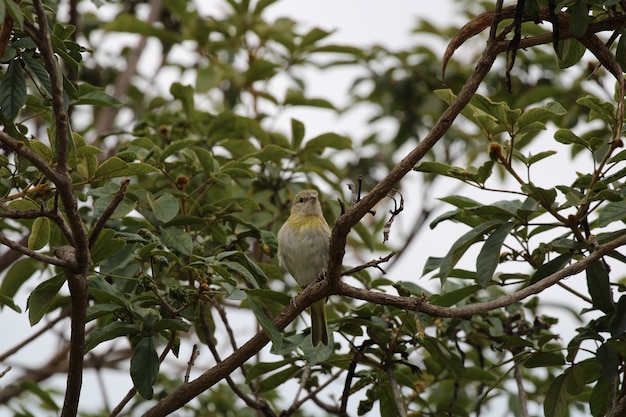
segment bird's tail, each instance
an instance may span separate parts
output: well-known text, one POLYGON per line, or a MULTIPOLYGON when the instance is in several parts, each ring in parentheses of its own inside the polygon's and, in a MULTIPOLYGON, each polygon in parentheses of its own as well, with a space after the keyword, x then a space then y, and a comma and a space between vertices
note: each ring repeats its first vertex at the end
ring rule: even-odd
POLYGON ((325 306, 326 300, 322 299, 317 301, 311 305, 311 338, 313 346, 318 346, 320 343, 327 346, 329 342, 329 339, 327 322, 325 306))

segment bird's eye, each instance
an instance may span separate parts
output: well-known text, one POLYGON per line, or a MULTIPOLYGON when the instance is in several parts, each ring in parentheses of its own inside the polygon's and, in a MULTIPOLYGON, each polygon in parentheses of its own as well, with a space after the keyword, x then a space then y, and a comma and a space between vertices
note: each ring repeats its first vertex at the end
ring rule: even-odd
POLYGON ((299 203, 304 203, 305 202, 305 198, 301 197, 300 196, 299 203))

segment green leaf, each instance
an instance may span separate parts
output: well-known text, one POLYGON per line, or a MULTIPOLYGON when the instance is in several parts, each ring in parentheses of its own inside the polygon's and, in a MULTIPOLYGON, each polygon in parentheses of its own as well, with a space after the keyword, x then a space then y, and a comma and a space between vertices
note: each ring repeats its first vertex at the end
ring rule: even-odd
POLYGON ((117 157, 114 156, 104 161, 95 171, 94 178, 99 180, 118 177, 126 175, 125 172, 129 167, 129 164, 117 157))
POLYGON ((254 291, 249 291, 247 301, 252 311, 255 315, 259 323, 268 336, 272 343, 272 352, 276 351, 280 351, 284 342, 284 338, 281 332, 276 327, 271 320, 265 313, 260 304, 257 303, 254 299, 254 291))
POLYGON ((614 126, 616 114, 616 110, 614 105, 601 99, 597 97, 591 96, 586 96, 578 99, 575 101, 579 104, 589 108, 591 110, 590 114, 590 118, 597 117, 601 118, 604 121, 611 126, 614 126))
POLYGON ((91 259, 92 263, 97 264, 101 261, 111 257, 123 249, 126 245, 126 241, 123 239, 115 237, 115 231, 111 229, 103 229, 94 243, 91 249, 91 259))
POLYGON ((317 28, 313 28, 306 34, 302 38, 300 44, 301 47, 306 47, 312 45, 318 41, 327 37, 333 33, 317 28))
MULTIPOLYGON (((131 200, 125 197, 115 208, 112 215, 111 214, 110 219, 120 219, 124 218, 132 211, 136 208, 136 202, 131 200)), ((96 199, 93 207, 94 209, 93 214, 94 218, 99 218, 109 206, 114 199, 114 195, 106 195, 96 199)))
POLYGON ((45 405, 47 409, 58 411, 61 409, 56 403, 54 399, 51 394, 51 391, 46 390, 39 384, 31 380, 27 380, 20 381, 19 385, 35 395, 45 405))
POLYGON ((568 39, 559 41, 558 56, 558 60, 559 68, 563 69, 571 67, 579 62, 586 51, 586 47, 576 39, 568 39))
POLYGON ((484 289, 490 284, 498 264, 500 263, 500 254, 501 248, 505 240, 515 225, 514 223, 508 222, 507 223, 501 224, 489 237, 484 244, 476 260, 476 269, 478 282, 484 289))
POLYGON ((219 165, 211 153, 211 152, 203 148, 195 147, 193 149, 204 171, 205 175, 209 177, 218 173, 219 171, 219 165))
POLYGON ((16 26, 21 30, 23 29, 24 15, 19 6, 19 3, 13 0, 2 0, 4 5, 8 11, 16 26))
POLYGON ((458 378, 463 375, 464 367, 460 358, 448 350, 440 341, 433 337, 425 336, 421 341, 421 343, 433 359, 450 371, 451 371, 454 376, 458 378))
POLYGON ((548 367, 557 366, 561 366, 565 364, 565 360, 561 352, 537 352, 539 353, 532 354, 523 364, 525 368, 548 367))
POLYGON ((604 343, 598 347, 596 354, 596 359, 600 365, 601 371, 601 378, 604 380, 611 381, 616 377, 621 361, 620 356, 616 350, 608 343, 604 343))
POLYGON ((26 83, 23 69, 20 61, 14 59, 9 64, 4 76, 0 82, 0 110, 5 118, 12 121, 16 118, 20 110, 26 102, 27 94, 26 83))
POLYGON ((324 99, 316 98, 311 98, 305 97, 303 93, 300 91, 292 89, 288 89, 284 100, 282 105, 301 106, 306 106, 324 108, 328 109, 335 110, 335 107, 328 101, 324 99))
POLYGON ((579 145, 586 148, 589 148, 589 142, 581 138, 568 129, 558 129, 554 135, 555 140, 560 143, 567 144, 574 144, 579 145))
POLYGON ((308 141, 305 145, 304 150, 307 152, 318 152, 320 153, 327 148, 331 148, 339 150, 351 149, 352 143, 350 139, 344 136, 339 135, 334 133, 326 133, 318 136, 308 141))
POLYGON ((124 307, 130 311, 131 307, 126 297, 115 287, 108 282, 100 275, 92 275, 87 278, 89 292, 98 302, 113 303, 124 307))
POLYGON ((163 163, 168 157, 183 149, 190 147, 198 142, 196 139, 182 139, 184 140, 179 140, 172 143, 162 150, 160 154, 158 160, 163 163))
POLYGON ((2 307, 6 306, 18 313, 22 313, 22 311, 20 307, 16 304, 15 303, 13 299, 0 293, 0 312, 2 308, 2 307))
POLYGON ((442 294, 434 294, 428 298, 429 303, 445 307, 449 307, 470 296, 474 294, 478 291, 483 288, 481 285, 471 285, 452 291, 446 292, 442 294))
POLYGON ((291 119, 291 123, 292 143, 294 149, 299 148, 304 138, 305 132, 305 127, 303 123, 295 119, 291 119))
POLYGON ((31 232, 28 239, 28 248, 34 250, 40 250, 48 244, 50 237, 50 220, 45 217, 39 217, 34 220, 31 228, 31 232))
POLYGON ((609 315, 613 314, 615 310, 612 291, 611 291, 609 275, 603 263, 598 261, 590 265, 586 270, 587 286, 593 303, 593 307, 600 310, 609 315))
POLYGON ((539 266, 533 275, 529 284, 533 284, 548 276, 553 274, 560 270, 566 265, 570 262, 573 256, 573 252, 567 252, 555 258, 550 261, 539 266))
POLYGON ((556 189, 545 189, 538 187, 531 183, 526 184, 522 185, 521 189, 531 197, 535 199, 545 207, 552 207, 556 200, 557 194, 556 189))
POLYGON ((545 417, 564 417, 568 415, 568 395, 565 383, 565 375, 561 374, 552 381, 546 393, 544 404, 544 413, 545 417))
POLYGON ((612 202, 605 205, 601 210, 599 214, 598 221, 598 227, 605 227, 611 223, 618 221, 623 221, 626 217, 626 201, 621 201, 617 202, 612 202))
POLYGON ((241 162, 256 161, 265 162, 270 161, 274 161, 278 162, 282 159, 289 156, 293 155, 293 152, 277 145, 270 144, 263 147, 261 151, 247 155, 241 158, 241 162))
POLYGON ((188 256, 193 254, 193 242, 190 233, 181 228, 177 227, 168 227, 162 229, 162 236, 163 243, 170 248, 188 256))
POLYGON ((288 380, 294 378, 301 373, 303 368, 299 366, 291 366, 286 369, 276 373, 268 377, 263 379, 259 385, 258 390, 262 393, 276 388, 280 386, 288 380))
POLYGON ((178 200, 170 193, 163 193, 160 197, 155 200, 153 200, 152 194, 148 194, 147 200, 150 207, 155 217, 162 222, 166 223, 175 218, 178 213, 180 208, 178 200))
POLYGON ((152 336, 146 336, 141 339, 135 347, 131 358, 130 369, 130 373, 134 386, 139 394, 145 399, 151 399, 153 396, 153 386, 158 375, 160 362, 152 336))
POLYGON ((622 295, 616 305, 615 311, 609 323, 609 329, 613 337, 617 337, 623 335, 626 331, 626 295, 622 295))
POLYGON ((138 18, 131 14, 120 14, 112 21, 104 25, 102 29, 106 31, 113 31, 129 33, 134 33, 150 37, 155 37, 168 44, 178 43, 180 40, 180 35, 175 32, 158 27, 138 18))
POLYGON ((154 331, 173 330, 173 331, 188 332, 190 329, 190 324, 181 319, 161 319, 155 323, 154 328, 153 326, 154 331))
POLYGON ((485 233, 486 233, 502 224, 501 222, 496 220, 483 223, 461 236, 452 246, 444 258, 441 260, 439 276, 443 285, 456 264, 471 245, 483 239, 485 233))
POLYGON ((609 406, 613 397, 613 381, 600 379, 592 389, 589 399, 589 404, 592 417, 601 417, 605 416, 609 406))
MULTIPOLYGON (((105 326, 93 329, 87 336, 85 342, 85 353, 96 347, 96 346, 105 341, 114 339, 119 337, 137 334, 141 331, 137 324, 127 324, 120 321, 113 321, 105 326)), ((107 306, 111 306, 109 303, 107 306)))
POLYGON ((247 82, 252 83, 256 81, 265 80, 272 78, 280 67, 279 64, 263 59, 257 58, 252 61, 252 62, 249 68, 243 74, 247 82))
POLYGON ((86 83, 78 85, 78 100, 73 104, 78 105, 84 105, 108 107, 121 107, 124 103, 103 91, 102 89, 86 83))
POLYGON ((118 176, 142 175, 157 172, 159 172, 158 168, 145 163, 137 162, 133 162, 128 164, 128 168, 127 168, 122 172, 120 172, 118 176))
POLYGON ((44 91, 45 91, 50 99, 52 96, 52 88, 49 74, 46 70, 44 66, 41 61, 41 56, 37 55, 34 55, 29 52, 25 52, 20 55, 30 72, 35 75, 44 91))
POLYGON ((49 310, 55 297, 66 280, 65 273, 60 273, 41 283, 36 287, 30 295, 27 302, 29 317, 29 321, 32 327, 33 326, 38 323, 49 310))
POLYGON ((526 131, 540 129, 545 129, 545 124, 542 122, 555 115, 564 115, 567 111, 559 103, 553 102, 549 102, 545 106, 533 108, 526 110, 519 118, 517 122, 518 134, 526 131))
POLYGON ((248 383, 268 373, 276 370, 284 366, 294 362, 299 359, 296 357, 292 357, 276 362, 260 362, 252 366, 247 366, 246 383, 248 383))
POLYGON ((529 155, 527 163, 528 167, 536 163, 557 153, 556 151, 545 151, 539 153, 535 155, 529 155))
POLYGON ((0 285, 0 296, 3 296, 4 301, 0 300, 0 306, 7 305, 15 310, 14 306, 16 307, 12 300, 22 285, 36 273, 40 269, 42 264, 40 262, 28 257, 26 257, 17 261, 9 268, 0 285), (10 303, 6 302, 11 299, 10 303))
POLYGON ((576 0, 574 4, 569 8, 570 14, 570 29, 572 33, 576 38, 580 38, 585 35, 588 27, 589 21, 589 10, 586 1, 582 0, 576 0))

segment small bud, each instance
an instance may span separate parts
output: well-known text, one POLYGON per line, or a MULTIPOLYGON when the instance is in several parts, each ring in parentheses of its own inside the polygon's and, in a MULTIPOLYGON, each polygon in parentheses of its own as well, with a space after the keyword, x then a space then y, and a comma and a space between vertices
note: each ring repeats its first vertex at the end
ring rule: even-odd
POLYGON ((183 175, 181 175, 177 177, 175 182, 176 186, 179 190, 183 191, 187 188, 189 184, 189 180, 187 176, 183 175))
POLYGON ((499 161, 504 160, 504 158, 502 154, 502 148, 500 144, 496 142, 490 142, 488 148, 488 152, 489 156, 492 161, 499 161))

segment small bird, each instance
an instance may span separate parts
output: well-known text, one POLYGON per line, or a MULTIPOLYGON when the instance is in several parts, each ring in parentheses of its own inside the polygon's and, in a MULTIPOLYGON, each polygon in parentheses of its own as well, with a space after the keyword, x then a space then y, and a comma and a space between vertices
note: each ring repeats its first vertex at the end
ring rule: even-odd
MULTIPOLYGON (((289 217, 278 232, 278 257, 280 262, 289 272, 298 284, 303 288, 315 281, 326 268, 329 255, 329 241, 331 230, 323 215, 317 191, 313 190, 303 190, 297 193, 293 201, 289 217)), ((328 345, 329 340, 324 298, 311 305, 311 339, 313 346, 328 345)))

